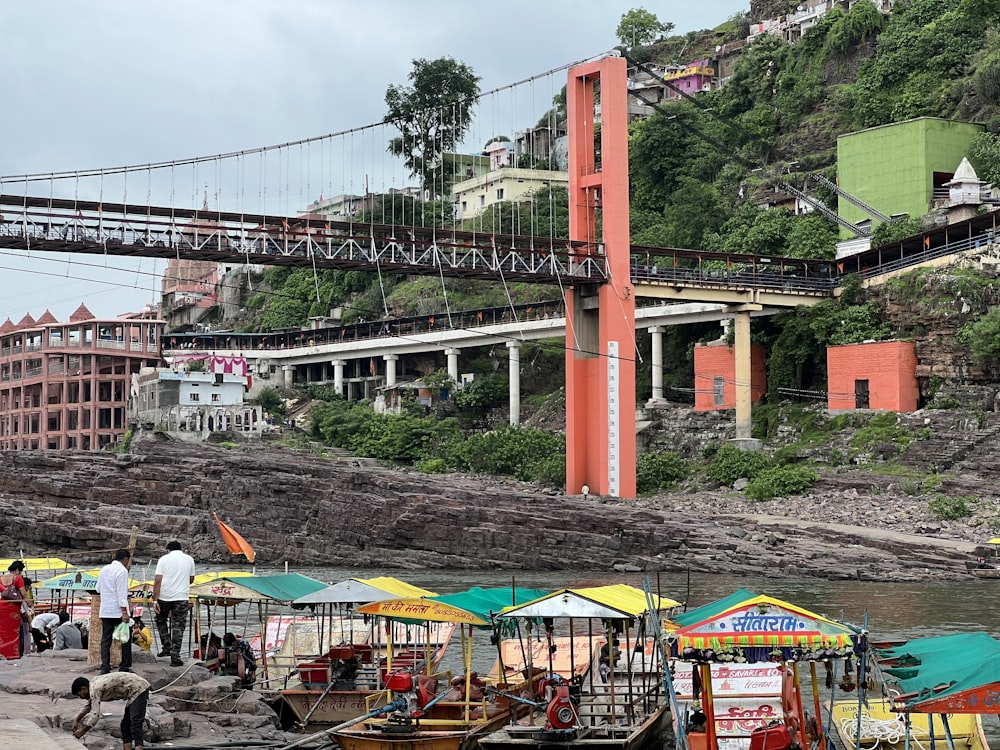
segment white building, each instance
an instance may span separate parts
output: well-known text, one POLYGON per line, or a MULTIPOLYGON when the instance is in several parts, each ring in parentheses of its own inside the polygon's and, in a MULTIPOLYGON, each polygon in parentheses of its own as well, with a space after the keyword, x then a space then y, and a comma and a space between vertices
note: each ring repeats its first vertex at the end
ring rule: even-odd
POLYGON ((553 186, 568 187, 568 173, 560 171, 521 169, 507 167, 498 169, 477 177, 457 183, 452 187, 452 197, 455 207, 455 219, 460 221, 477 216, 492 205, 504 201, 518 202, 531 200, 534 193, 538 190, 553 186))
POLYGON ((189 440, 205 440, 211 433, 232 432, 259 437, 264 428, 261 407, 243 403, 248 384, 248 377, 229 373, 146 368, 133 378, 129 412, 130 421, 146 428, 167 433, 174 437, 189 440))

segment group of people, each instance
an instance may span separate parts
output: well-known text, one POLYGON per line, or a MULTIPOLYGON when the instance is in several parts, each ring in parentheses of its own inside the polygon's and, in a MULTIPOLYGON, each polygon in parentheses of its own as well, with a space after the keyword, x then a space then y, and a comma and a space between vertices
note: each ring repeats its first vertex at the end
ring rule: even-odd
MULTIPOLYGON (((74 679, 71 693, 87 702, 73 723, 73 736, 81 737, 100 721, 102 701, 125 700, 125 710, 120 726, 124 750, 143 750, 142 728, 150 693, 150 683, 132 670, 132 643, 151 651, 154 637, 132 610, 128 592, 132 553, 129 549, 119 549, 110 563, 101 568, 96 585, 101 625, 100 656, 100 674, 92 680, 82 677, 74 679), (121 644, 121 657, 116 671, 112 672, 112 643, 117 637, 121 644), (128 625, 129 637, 115 636, 122 624, 128 625)), ((157 658, 169 658, 171 667, 184 667, 181 651, 190 608, 190 587, 194 580, 195 566, 193 558, 184 552, 179 541, 167 543, 167 552, 157 560, 152 594, 156 628, 161 643, 157 658)), ((0 578, 0 599, 21 602, 22 620, 18 635, 20 657, 29 652, 32 642, 36 651, 85 648, 84 633, 73 623, 67 610, 34 614, 29 579, 24 576, 25 563, 17 559, 0 578)), ((251 645, 230 632, 221 637, 213 633, 203 638, 201 655, 207 667, 240 678, 244 687, 252 686, 255 678, 256 658, 251 645)))
MULTIPOLYGON (((130 550, 122 549, 116 552, 113 561, 101 569, 96 586, 100 599, 99 614, 102 626, 100 675, 93 680, 81 676, 72 682, 71 693, 88 702, 73 723, 74 736, 81 738, 101 719, 101 701, 125 700, 125 709, 120 726, 124 750, 143 750, 142 728, 150 693, 150 683, 132 671, 132 639, 145 649, 153 639, 139 618, 132 620, 128 595, 128 573, 133 559, 130 550), (131 623, 133 638, 121 643, 121 660, 116 672, 111 671, 111 648, 115 630, 120 623, 131 623)), ((161 644, 157 658, 169 657, 171 667, 184 667, 181 650, 190 607, 190 587, 194 580, 195 566, 193 558, 184 552, 179 540, 167 543, 167 553, 159 558, 155 571, 152 596, 154 620, 161 644)), ((225 674, 239 675, 244 686, 250 686, 254 681, 256 662, 251 645, 228 632, 221 639, 214 633, 203 638, 201 655, 207 666, 221 670, 225 674)))
MULTIPOLYGON (((154 621, 160 636, 161 649, 157 654, 158 658, 170 657, 171 667, 184 667, 181 648, 189 611, 190 586, 195 577, 195 564, 193 558, 184 552, 180 541, 172 541, 167 544, 168 553, 158 559, 154 576, 153 599, 154 621)), ((151 647, 153 639, 139 618, 133 621, 128 592, 128 582, 132 556, 128 549, 120 549, 115 553, 114 560, 102 568, 98 576, 96 590, 100 597, 99 615, 102 626, 101 647, 101 675, 111 672, 111 649, 116 629, 121 622, 129 625, 130 637, 121 642, 121 657, 118 672, 130 672, 132 667, 132 643, 134 639, 142 648, 151 647)))
POLYGON ((72 622, 68 610, 62 609, 56 613, 50 612, 45 612, 35 615, 30 624, 30 630, 36 652, 40 653, 48 649, 60 650, 73 649, 81 649, 85 647, 82 628, 72 622))

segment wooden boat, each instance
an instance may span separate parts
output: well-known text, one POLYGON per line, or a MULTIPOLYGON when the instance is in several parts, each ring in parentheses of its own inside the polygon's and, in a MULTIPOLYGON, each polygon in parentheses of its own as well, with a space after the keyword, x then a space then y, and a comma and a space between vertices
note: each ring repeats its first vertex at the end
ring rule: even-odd
MULTIPOLYGON (((530 604, 506 609, 499 617, 549 618, 565 620, 570 632, 567 641, 581 652, 583 668, 577 667, 575 658, 554 663, 543 656, 539 665, 550 667, 542 693, 532 705, 533 711, 480 740, 482 750, 523 750, 527 748, 589 748, 637 750, 661 744, 670 720, 664 688, 658 640, 645 636, 646 629, 630 634, 630 624, 633 618, 642 617, 648 610, 644 593, 631 587, 612 586, 587 589, 563 590, 530 604), (610 631, 581 637, 574 634, 574 624, 579 625, 596 619, 612 625, 610 631)), ((677 606, 673 600, 660 600, 658 606, 665 608, 677 606)))
POLYGON ((862 631, 786 602, 741 589, 730 596, 673 617, 676 628, 670 637, 675 658, 673 686, 677 696, 678 735, 684 725, 690 750, 787 750, 794 746, 805 748, 831 747, 822 743, 827 733, 822 720, 823 710, 818 667, 829 668, 832 677, 839 662, 856 659, 859 651, 863 652, 862 631))
MULTIPOLYGON (((390 670, 405 669, 414 672, 427 672, 427 651, 417 648, 409 648, 403 641, 402 648, 394 647, 391 660, 384 651, 367 644, 342 644, 332 647, 323 657, 298 663, 296 670, 297 679, 290 680, 289 685, 279 691, 281 700, 293 714, 298 725, 302 727, 317 725, 335 725, 366 713, 371 709, 365 699, 383 689, 384 681, 390 670)), ((444 642, 436 645, 430 652, 430 669, 435 670, 445 653, 453 628, 446 633, 444 642)))
POLYGON ((385 691, 368 699, 368 711, 370 715, 382 710, 382 715, 367 719, 331 734, 343 750, 475 750, 485 738, 508 722, 511 717, 526 712, 526 708, 509 696, 525 691, 526 684, 502 684, 500 693, 491 694, 483 690, 485 683, 479 682, 469 673, 449 681, 453 689, 443 694, 436 694, 440 681, 448 681, 450 672, 428 677, 403 671, 388 676, 385 691))
POLYGON ((529 709, 519 698, 536 690, 534 685, 542 676, 542 670, 490 686, 472 671, 472 627, 491 628, 490 613, 511 602, 528 601, 546 592, 512 588, 477 589, 458 594, 420 599, 401 599, 378 602, 360 607, 357 611, 365 614, 430 622, 452 622, 459 626, 464 674, 453 679, 449 672, 417 674, 409 670, 394 671, 385 677, 385 689, 366 698, 366 714, 353 723, 332 728, 328 733, 343 750, 474 750, 485 737, 529 709))
MULTIPOLYGON (((884 698, 869 698, 861 707, 860 750, 905 750, 906 727, 904 715, 894 711, 891 701, 884 698)), ((948 725, 956 750, 989 750, 980 714, 953 714, 948 716, 948 725)), ((946 732, 940 717, 933 714, 910 713, 911 748, 949 748, 946 732)), ((858 699, 834 700, 832 711, 832 723, 843 748, 857 748, 858 724, 858 699)))
POLYGON ((981 579, 1000 579, 1000 537, 994 537, 986 542, 994 547, 994 554, 990 556, 979 556, 976 561, 967 560, 965 564, 970 573, 981 579))
POLYGON ((994 566, 987 566, 983 567, 970 568, 971 573, 978 578, 990 580, 991 579, 1000 579, 1000 567, 994 566))
POLYGON ((354 605, 406 595, 421 596, 435 594, 394 578, 384 577, 375 579, 349 579, 303 597, 296 604, 323 607, 324 612, 317 616, 283 616, 279 622, 269 622, 261 638, 274 649, 273 665, 285 666, 286 674, 276 707, 281 716, 286 708, 300 728, 313 725, 336 725, 368 712, 366 698, 381 690, 387 673, 402 668, 417 672, 434 670, 444 655, 456 626, 452 623, 430 623, 420 627, 398 622, 385 629, 373 618, 367 621, 350 613, 344 615, 340 605, 354 605), (326 614, 326 607, 337 604, 340 614, 326 614), (323 642, 336 644, 324 652, 323 642), (301 654, 323 654, 310 658, 302 658, 301 654))

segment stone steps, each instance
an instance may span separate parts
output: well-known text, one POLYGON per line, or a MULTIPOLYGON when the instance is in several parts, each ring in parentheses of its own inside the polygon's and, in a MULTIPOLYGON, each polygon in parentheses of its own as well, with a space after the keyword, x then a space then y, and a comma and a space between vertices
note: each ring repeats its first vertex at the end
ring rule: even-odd
POLYGON ((987 441, 1000 435, 1000 418, 996 415, 988 415, 985 427, 972 431, 957 429, 945 430, 926 440, 918 441, 911 444, 901 460, 906 465, 924 468, 932 467, 938 471, 944 471, 967 458, 974 450, 987 441))

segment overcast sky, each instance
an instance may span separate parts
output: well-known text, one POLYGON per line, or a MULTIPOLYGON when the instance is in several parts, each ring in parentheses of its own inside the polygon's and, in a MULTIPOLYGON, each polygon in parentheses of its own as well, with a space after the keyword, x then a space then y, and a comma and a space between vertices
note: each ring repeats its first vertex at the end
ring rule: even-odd
MULTIPOLYGON (((642 5, 631 0, 513 0, 491 4, 442 0, 369 0, 173 0, 169 2, 34 0, 30 2, 0 2, 0 69, 4 70, 3 114, 0 118, 0 175, 59 171, 155 162, 248 149, 346 130, 381 121, 385 113, 384 94, 388 84, 405 84, 413 59, 451 56, 473 68, 486 92, 610 50, 617 44, 614 32, 623 13, 634 7, 645 7, 681 32, 713 27, 749 7, 749 0, 663 0, 642 5)), ((100 317, 114 316, 157 300, 163 261, 134 261, 96 256, 39 256, 0 250, 0 321, 30 313, 37 318, 47 308, 62 321, 83 301, 100 317)), ((133 184, 131 189, 144 200, 144 189, 133 184)), ((176 202, 190 207, 190 194, 176 202)), ((25 189, 4 185, 7 193, 25 189)), ((32 194, 48 192, 34 184, 32 194)))

